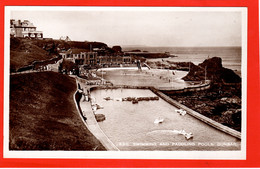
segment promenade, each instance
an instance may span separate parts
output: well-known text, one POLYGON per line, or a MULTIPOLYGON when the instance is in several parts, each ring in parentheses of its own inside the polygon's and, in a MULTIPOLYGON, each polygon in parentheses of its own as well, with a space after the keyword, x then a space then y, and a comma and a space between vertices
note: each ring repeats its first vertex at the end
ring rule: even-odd
MULTIPOLYGON (((84 100, 84 97, 82 97, 79 103, 79 105, 82 111, 83 116, 87 119, 85 121, 82 116, 82 120, 84 121, 84 123, 88 129, 102 144, 108 151, 119 151, 119 149, 115 146, 101 129, 98 124, 98 121, 97 123, 93 110, 92 112, 91 102, 89 101, 84 100)), ((81 82, 85 82, 84 81, 83 79, 80 83, 77 79, 77 83, 79 83, 81 87, 86 89, 88 86, 81 82)))

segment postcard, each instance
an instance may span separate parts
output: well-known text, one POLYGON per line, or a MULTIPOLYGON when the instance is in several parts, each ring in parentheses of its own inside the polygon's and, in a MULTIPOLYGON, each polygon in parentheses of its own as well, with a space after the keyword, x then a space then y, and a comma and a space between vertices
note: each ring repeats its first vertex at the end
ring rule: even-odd
MULTIPOLYGON (((248 36, 248 20, 249 12, 247 7, 182 7, 166 6, 162 7, 118 6, 5 6, 4 35, 4 65, 3 158, 8 159, 34 160, 45 159, 51 163, 52 160, 111 160, 111 166, 114 160, 140 160, 145 162, 153 160, 247 160, 248 146, 248 104, 248 82, 251 62, 249 57, 248 36)), ((93 166, 106 166, 102 164, 93 166)))

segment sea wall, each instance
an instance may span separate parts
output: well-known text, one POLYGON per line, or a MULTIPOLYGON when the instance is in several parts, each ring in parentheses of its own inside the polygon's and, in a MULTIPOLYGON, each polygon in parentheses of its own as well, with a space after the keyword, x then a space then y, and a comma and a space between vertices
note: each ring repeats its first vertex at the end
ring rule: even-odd
POLYGON ((210 81, 205 81, 207 82, 199 85, 196 85, 188 87, 186 87, 182 89, 175 89, 167 88, 165 87, 166 88, 161 87, 157 88, 159 90, 165 93, 170 94, 184 93, 187 92, 198 91, 205 90, 210 88, 210 81))
MULTIPOLYGON (((210 88, 210 81, 206 81, 208 82, 198 85, 196 85, 188 87, 181 89, 175 89, 167 87, 162 87, 156 88, 156 89, 165 93, 170 94, 183 93, 193 91, 198 91, 205 90, 210 88)), ((109 85, 97 85, 92 87, 91 86, 90 90, 101 89, 118 89, 122 88, 129 89, 148 89, 155 88, 152 86, 139 86, 121 85, 115 85, 117 86, 109 85)))
POLYGON ((122 89, 120 88, 129 89, 149 89, 152 87, 150 86, 138 86, 122 85, 115 85, 117 86, 109 85, 101 85, 99 86, 94 86, 90 87, 90 91, 92 91, 98 89, 122 89))

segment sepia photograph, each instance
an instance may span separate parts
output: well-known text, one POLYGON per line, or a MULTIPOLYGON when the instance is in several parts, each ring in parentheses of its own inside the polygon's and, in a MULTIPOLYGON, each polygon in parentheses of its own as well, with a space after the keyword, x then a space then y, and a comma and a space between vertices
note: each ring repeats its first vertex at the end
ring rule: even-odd
POLYGON ((5 76, 4 143, 4 156, 24 158, 46 157, 51 158, 98 158, 207 159, 246 159, 246 122, 247 112, 246 108, 247 50, 247 8, 241 7, 55 7, 25 6, 7 6, 5 10, 5 76))

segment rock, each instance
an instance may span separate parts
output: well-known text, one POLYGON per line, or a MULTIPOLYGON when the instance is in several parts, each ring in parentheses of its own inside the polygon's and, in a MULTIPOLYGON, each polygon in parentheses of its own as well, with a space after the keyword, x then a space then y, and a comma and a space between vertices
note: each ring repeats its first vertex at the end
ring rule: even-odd
POLYGON ((222 59, 218 57, 212 57, 214 58, 207 59, 202 63, 197 66, 193 64, 190 65, 190 70, 188 74, 184 77, 183 76, 183 80, 188 81, 198 81, 205 80, 205 71, 206 73, 207 79, 212 81, 214 82, 223 83, 241 83, 241 77, 236 74, 233 70, 225 68, 222 65, 222 59))
POLYGON ((205 67, 218 70, 219 69, 223 68, 222 65, 222 59, 219 57, 215 57, 208 59, 204 60, 204 62, 198 65, 201 67, 205 68, 205 67))
POLYGON ((214 111, 213 109, 212 113, 217 115, 218 113, 220 115, 222 112, 227 110, 227 105, 222 103, 217 103, 215 106, 214 111))
POLYGON ((240 113, 241 115, 241 109, 237 109, 236 108, 235 113, 240 113))
POLYGON ((232 114, 232 119, 235 124, 240 124, 241 122, 241 109, 237 109, 235 112, 235 113, 232 114))
POLYGON ((228 98, 226 97, 222 98, 221 97, 221 101, 225 102, 225 100, 226 102, 228 98))
POLYGON ((229 110, 224 112, 221 114, 225 116, 228 115, 233 114, 233 111, 229 110))
POLYGON ((95 114, 95 119, 96 117, 97 122, 101 122, 105 120, 105 115, 103 114, 95 114))
POLYGON ((228 103, 237 104, 241 104, 241 99, 239 97, 233 96, 232 98, 228 98, 224 97, 226 98, 221 98, 220 101, 222 103, 228 103))

